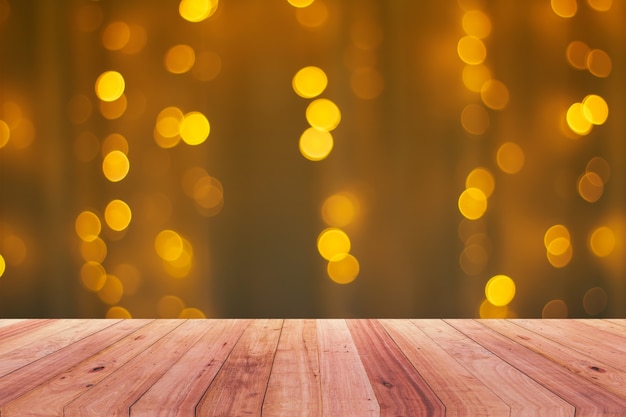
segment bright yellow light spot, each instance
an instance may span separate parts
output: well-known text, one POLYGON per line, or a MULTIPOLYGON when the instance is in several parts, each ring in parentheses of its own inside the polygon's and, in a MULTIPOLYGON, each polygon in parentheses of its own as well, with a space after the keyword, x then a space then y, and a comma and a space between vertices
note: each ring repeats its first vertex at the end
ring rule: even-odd
POLYGON ((586 313, 593 316, 601 313, 606 307, 608 301, 608 297, 606 292, 603 288, 599 287, 595 287, 590 289, 584 294, 583 299, 583 306, 586 313))
POLYGON ((505 275, 495 275, 487 283, 485 287, 485 294, 488 301, 495 306, 504 306, 509 304, 515 296, 516 288, 514 281, 509 277, 505 275))
POLYGON ((89 261, 84 264, 81 268, 80 273, 81 281, 85 288, 90 291, 96 292, 102 289, 106 281, 106 272, 104 268, 100 263, 89 261))
POLYGON ((206 318, 206 315, 200 309, 194 308, 184 308, 180 313, 178 317, 178 318, 183 319, 201 319, 206 318))
POLYGON ((120 134, 115 133, 108 135, 105 139, 102 144, 102 154, 105 155, 115 150, 123 152, 124 154, 128 154, 129 146, 127 141, 125 137, 120 134))
POLYGON ((487 55, 487 50, 482 40, 477 37, 468 35, 460 39, 457 45, 457 53, 461 60, 467 64, 474 65, 482 64, 485 60, 487 55))
POLYGON ((486 132, 490 124, 490 118, 486 109, 481 104, 470 104, 465 106, 461 114, 461 123, 465 131, 473 135, 480 135, 486 132))
POLYGON ((0 277, 2 277, 6 269, 6 263, 4 258, 0 253, 0 277))
POLYGON ((180 257, 183 252, 184 246, 183 240, 179 234, 172 230, 167 229, 160 232, 155 239, 155 249, 159 257, 166 261, 171 262, 175 261, 180 257))
POLYGON ((123 296, 124 290, 122 282, 115 275, 107 274, 104 284, 101 289, 97 293, 98 297, 105 303, 111 305, 117 304, 123 296))
POLYGON ((4 120, 0 120, 0 148, 4 147, 8 142, 10 137, 10 129, 8 125, 4 120))
POLYGON ((358 275, 360 268, 358 260, 353 256, 349 254, 337 255, 328 262, 327 271, 329 277, 335 282, 339 284, 347 284, 353 281, 358 275))
POLYGON ((180 254, 176 259, 169 261, 164 261, 163 266, 165 270, 171 277, 180 279, 184 278, 189 275, 192 267, 193 257, 193 248, 189 241, 185 239, 182 239, 183 245, 182 250, 180 254))
POLYGON ((565 254, 570 248, 570 240, 565 237, 558 237, 551 240, 547 247, 547 252, 552 255, 556 256, 560 256, 565 254))
POLYGON ((577 188, 580 196, 585 200, 592 203, 598 201, 603 194, 604 190, 604 184, 601 177, 594 172, 587 172, 581 176, 578 181, 577 188))
POLYGON ((162 297, 161 297, 157 304, 157 313, 160 318, 178 318, 179 315, 185 307, 185 303, 180 297, 173 295, 167 295, 162 297))
POLYGON ((120 118, 125 112, 127 108, 127 98, 123 93, 119 98, 113 101, 100 101, 99 106, 101 115, 108 120, 114 120, 120 118))
POLYGON ((92 241, 87 242, 85 241, 81 241, 80 250, 82 258, 86 261, 90 261, 94 262, 101 263, 105 260, 107 253, 107 247, 105 241, 98 237, 92 241))
POLYGON ((324 159, 329 155, 333 148, 334 144, 333 136, 330 132, 311 127, 304 131, 299 140, 299 148, 302 155, 306 158, 312 161, 319 161, 324 159))
POLYGON ((571 105, 567 111, 566 118, 567 124, 573 132, 579 135, 587 135, 591 130, 593 126, 585 116, 582 103, 577 102, 571 105))
POLYGON ((609 181, 611 174, 611 169, 609 164, 604 158, 600 157, 593 157, 587 164, 586 168, 586 172, 593 172, 597 174, 601 179, 605 183, 609 181))
POLYGON ((516 174, 523 168, 525 161, 525 156, 521 147, 515 143, 511 142, 506 142, 499 147, 496 154, 496 160, 499 167, 503 172, 510 174, 516 174))
POLYGON ((126 23, 120 21, 116 21, 108 25, 105 29, 102 36, 102 41, 105 48, 112 51, 117 51, 122 49, 128 44, 131 35, 130 28, 126 23))
POLYGON ((337 127, 341 120, 341 112, 335 103, 327 99, 316 99, 309 104, 306 110, 306 118, 311 126, 321 130, 330 131, 334 130, 337 127))
POLYGON ((556 252, 560 252, 565 245, 563 238, 557 238, 549 245, 546 254, 548 260, 551 265, 556 268, 562 268, 569 264, 572 258, 573 254, 573 250, 571 244, 566 246, 564 252, 560 253, 553 253, 556 252))
POLYGON ((130 167, 129 158, 121 151, 115 150, 108 153, 104 158, 102 165, 102 169, 105 176, 110 182, 118 182, 124 179, 128 174, 130 167))
POLYGON ((109 308, 107 312, 105 317, 108 319, 130 319, 133 317, 132 316, 129 311, 125 308, 120 306, 114 306, 109 308))
POLYGON ((462 21, 462 25, 465 32, 468 35, 474 36, 480 39, 486 38, 491 32, 492 26, 491 21, 487 15, 483 12, 479 10, 472 10, 466 12, 463 16, 462 21))
POLYGON ((587 120, 591 123, 595 125, 601 125, 605 122, 608 117, 609 110, 608 105, 604 99, 600 96, 592 94, 585 97, 582 102, 582 108, 583 114, 587 120))
POLYGON ((179 4, 179 13, 181 17, 190 22, 199 22, 208 18, 214 14, 217 9, 219 3, 218 0, 181 0, 179 4))
POLYGON ((466 188, 477 188, 481 190, 484 194, 486 198, 489 198, 493 192, 495 187, 495 180, 491 172, 487 169, 482 167, 478 167, 471 171, 466 178, 466 188))
POLYGON ((117 231, 121 231, 127 228, 130 223, 132 217, 132 213, 130 208, 127 203, 119 199, 115 199, 108 203, 106 207, 104 215, 106 223, 112 230, 117 231))
POLYGON ((219 55, 211 51, 201 51, 196 56, 195 62, 191 70, 194 77, 201 81, 210 81, 216 78, 220 73, 222 69, 222 61, 219 55))
POLYGON ((82 211, 77 217, 75 223, 75 230, 80 239, 86 242, 94 241, 99 235, 101 231, 101 222, 98 216, 94 213, 90 211, 82 211))
POLYGON ((612 70, 612 61, 609 55, 604 51, 599 49, 591 50, 587 56, 587 66, 590 73, 597 77, 601 78, 605 78, 609 76, 612 70))
POLYGON ((120 98, 124 92, 125 88, 125 81, 122 75, 116 71, 106 71, 97 78, 95 86, 96 94, 100 100, 109 102, 114 101, 120 98))
POLYGON ((587 0, 587 2, 591 8, 592 8, 597 11, 605 12, 610 10, 612 6, 613 0, 587 0))
POLYGON ((557 224, 552 226, 545 232, 544 237, 544 244, 547 250, 553 241, 560 238, 565 238, 568 242, 570 239, 570 235, 569 231, 565 226, 560 224, 557 224))
POLYGON ((181 110, 177 107, 167 107, 161 111, 157 117, 154 139, 160 147, 165 149, 170 148, 178 144, 180 140, 180 131, 184 116, 181 110))
POLYGON ((577 10, 577 0, 551 0, 551 6, 553 11, 559 16, 565 18, 571 18, 576 14, 577 10))
POLYGON ((491 72, 489 68, 482 64, 477 65, 465 65, 462 74, 463 83, 468 90, 479 93, 481 89, 485 82, 491 79, 491 72))
POLYGON ((542 318, 547 319, 558 319, 567 318, 568 314, 568 308, 566 303, 563 300, 557 299, 556 300, 552 300, 545 304, 544 308, 542 310, 542 318))
POLYGON ((488 80, 482 85, 480 92, 483 103, 488 107, 494 110, 502 110, 508 105, 509 99, 509 91, 505 84, 497 80, 488 80))
POLYGON ((338 260, 338 257, 344 256, 349 253, 351 246, 350 240, 347 234, 342 230, 332 227, 334 228, 328 228, 321 232, 317 240, 317 244, 318 250, 322 257, 327 260, 338 260))
POLYGON ((595 229, 591 234, 589 240, 589 246, 594 254, 599 257, 606 257, 610 255, 614 251, 616 244, 616 237, 614 232, 611 228, 604 226, 595 229))
POLYGON ((190 145, 198 145, 204 142, 208 138, 210 131, 210 125, 208 120, 202 113, 194 111, 186 114, 184 117, 180 127, 180 134, 183 141, 190 145))
POLYGON ((485 212, 487 208, 487 198, 484 192, 478 188, 472 187, 464 190, 459 197, 458 202, 458 206, 459 210, 464 217, 471 220, 479 219, 485 212))
POLYGON ((573 68, 580 70, 584 70, 588 68, 587 63, 587 57, 590 51, 589 46, 585 43, 581 41, 572 41, 568 46, 566 50, 566 56, 569 63, 573 68))
POLYGON ((168 71, 175 74, 181 74, 189 71, 195 63, 195 52, 193 48, 188 45, 182 44, 171 47, 166 53, 164 61, 165 66, 168 71))
POLYGON ((304 98, 312 98, 317 96, 323 92, 327 86, 328 82, 327 76, 323 70, 314 66, 308 66, 299 70, 292 79, 292 87, 298 95, 304 98))
POLYGON ((308 6, 312 4, 314 0, 288 0, 289 4, 290 4, 295 7, 299 8, 303 8, 308 6))
POLYGON ((340 192, 330 196, 322 203, 321 214, 323 219, 328 226, 340 227, 344 227, 350 224, 354 221, 359 209, 358 201, 353 194, 345 192, 340 192))
POLYGON ((329 14, 328 8, 324 2, 320 0, 316 0, 308 6, 303 8, 296 8, 296 18, 300 25, 306 28, 313 29, 319 28, 327 22, 329 14))
POLYGON ((379 96, 382 92, 384 88, 384 80, 379 71, 372 67, 362 67, 354 70, 351 75, 350 82, 351 89, 354 95, 358 98, 366 100, 370 100, 379 96))
POLYGON ((509 317, 509 311, 508 306, 495 306, 485 299, 481 304, 479 310, 479 317, 482 319, 503 319, 509 317))

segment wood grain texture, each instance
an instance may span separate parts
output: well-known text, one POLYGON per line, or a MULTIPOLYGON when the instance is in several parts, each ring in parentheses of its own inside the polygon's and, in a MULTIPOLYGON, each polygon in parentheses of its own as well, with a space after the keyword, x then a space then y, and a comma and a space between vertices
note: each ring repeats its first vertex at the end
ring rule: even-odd
POLYGON ((231 320, 22 320, 0 319, 0 398, 0 417, 100 416, 165 417, 225 416, 232 417, 420 417, 425 416, 626 417, 626 320, 525 320, 295 319, 231 320))

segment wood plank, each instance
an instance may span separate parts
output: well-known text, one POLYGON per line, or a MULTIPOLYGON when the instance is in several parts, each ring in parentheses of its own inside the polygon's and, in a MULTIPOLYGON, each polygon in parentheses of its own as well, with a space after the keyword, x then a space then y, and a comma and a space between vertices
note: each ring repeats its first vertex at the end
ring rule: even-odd
MULTIPOLYGON (((591 323, 594 327, 602 329, 602 330, 626 339, 626 328, 612 320, 602 319, 577 319, 577 321, 585 323, 591 323)), ((626 323, 626 320, 623 322, 626 323)))
POLYGON ((59 350, 86 337, 114 324, 114 320, 101 319, 81 320, 65 319, 57 320, 51 324, 24 335, 25 339, 20 336, 12 339, 8 344, 12 344, 16 341, 24 341, 25 345, 17 347, 6 353, 0 356, 0 376, 5 375, 59 350))
POLYGON ((380 409, 375 394, 372 388, 345 320, 335 319, 324 319, 317 322, 322 398, 322 415, 332 417, 355 417, 380 416, 380 409))
POLYGON ((1 321, 5 324, 0 328, 0 344, 5 345, 10 339, 15 337, 18 335, 32 331, 40 327, 53 322, 53 319, 35 319, 29 320, 9 319, 5 319, 1 321))
POLYGON ((479 381, 465 368, 449 354, 441 350, 435 342, 408 320, 380 320, 386 329, 413 365, 438 395, 446 409, 446 416, 510 416, 510 408, 487 387, 479 381))
POLYGON ((64 412, 64 417, 79 417, 83 416, 98 417, 114 417, 129 416, 131 406, 195 343, 202 334, 202 326, 206 326, 203 320, 177 320, 173 319, 165 321, 174 323, 174 329, 165 334, 159 331, 157 336, 162 336, 153 344, 141 352, 96 385, 65 407, 64 412))
POLYGON ((409 416, 415 417, 428 416, 445 416, 445 409, 443 404, 429 386, 415 369, 392 339, 388 335, 380 323, 375 320, 358 320, 352 319, 347 322, 363 365, 376 396, 380 407, 382 417, 409 416))
POLYGON ((317 331, 315 320, 299 320, 289 319, 284 321, 266 392, 261 414, 265 417, 321 417, 321 397, 317 331))
MULTIPOLYGON (((520 319, 515 320, 505 320, 489 322, 487 325, 508 337, 515 340, 524 347, 538 353, 574 373, 626 399, 626 375, 618 370, 600 361, 588 354, 581 353, 566 346, 562 343, 551 340, 523 326, 526 321, 520 319)), ((541 321, 536 325, 541 327, 541 321)))
POLYGON ((254 321, 247 327, 218 374, 209 387, 208 391, 197 407, 196 412, 197 417, 227 417, 248 415, 253 416, 260 415, 263 399, 282 326, 282 320, 274 319, 265 319, 254 321))
POLYGON ((50 319, 33 323, 27 322, 20 325, 25 327, 25 331, 16 330, 15 334, 2 340, 0 344, 0 358, 15 350, 20 349, 34 342, 39 342, 43 339, 52 335, 56 335, 66 329, 84 321, 74 320, 50 319))
POLYGON ((444 322, 428 320, 412 320, 413 324, 435 341, 441 350, 445 351, 453 357, 508 405, 511 409, 511 417, 559 417, 574 416, 575 408, 547 389, 489 351, 444 322))
MULTIPOLYGON (((27 365, 0 379, 0 415, 5 416, 11 413, 6 408, 7 404, 39 386, 55 378, 64 380, 65 385, 69 382, 69 378, 77 378, 72 372, 59 375, 64 370, 70 368, 75 364, 87 359, 129 333, 144 325, 148 321, 111 321, 111 325, 81 340, 27 365)), ((36 389, 37 394, 29 397, 33 399, 31 403, 26 403, 29 407, 20 408, 24 413, 31 406, 35 408, 46 403, 46 390, 36 389)), ((61 397, 60 392, 54 391, 52 395, 57 398, 61 397)), ((75 381, 82 387, 83 381, 79 378, 75 381)))
POLYGON ((204 333, 190 349, 133 405, 130 411, 130 417, 191 417, 195 415, 195 409, 218 372, 221 368, 245 329, 250 324, 250 320, 205 320, 206 328, 204 333))
POLYGON ((458 330, 518 369, 562 398, 576 408, 576 417, 623 417, 626 406, 626 400, 609 392, 597 385, 557 364, 549 359, 521 345, 516 341, 521 340, 515 335, 512 339, 500 333, 494 329, 497 322, 505 322, 501 320, 470 320, 454 319, 456 320, 445 320, 458 330))
POLYGON ((605 320, 614 324, 620 325, 621 326, 626 327, 626 319, 605 319, 605 320))

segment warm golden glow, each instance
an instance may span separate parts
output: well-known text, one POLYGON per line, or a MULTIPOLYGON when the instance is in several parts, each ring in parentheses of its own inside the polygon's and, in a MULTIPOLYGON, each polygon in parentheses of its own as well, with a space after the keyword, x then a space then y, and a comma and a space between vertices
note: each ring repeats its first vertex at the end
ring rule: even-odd
POLYGON ((8 125, 4 120, 0 120, 0 148, 4 147, 9 141, 10 135, 10 129, 8 125))
POLYGON ((116 51, 121 50, 128 44, 131 36, 130 27, 124 22, 120 21, 116 21, 109 24, 105 29, 103 33, 102 38, 103 46, 107 49, 112 51, 116 51))
POLYGON ((509 317, 509 309, 507 305, 503 306, 495 306, 485 299, 481 304, 479 308, 479 317, 482 319, 503 319, 509 317))
POLYGON ((563 224, 557 224, 550 227, 544 234, 544 245, 546 249, 546 256, 551 265, 557 268, 561 268, 567 265, 571 260, 573 254, 573 250, 571 244, 569 231, 563 224))
POLYGON ((319 252, 323 258, 329 261, 334 260, 336 261, 343 256, 347 255, 350 251, 351 247, 351 243, 347 234, 341 229, 332 227, 324 230, 318 237, 317 242, 317 247, 319 252))
POLYGON ((481 190, 484 194, 486 198, 489 198, 493 192, 495 187, 495 180, 492 173, 488 169, 481 167, 473 169, 466 178, 466 188, 477 188, 481 190))
POLYGON ((181 0, 179 4, 179 13, 182 18, 190 22, 200 22, 210 17, 216 12, 218 5, 218 0, 181 0))
POLYGON ((602 196, 604 192, 604 184, 601 177, 594 172, 587 172, 579 178, 577 185, 578 192, 581 197, 588 202, 593 203, 599 200, 602 196))
POLYGON ((310 127, 304 131, 299 140, 299 148, 302 155, 306 158, 312 161, 319 161, 324 159, 329 155, 333 148, 334 144, 333 135, 329 132, 324 130, 320 130, 314 127, 310 127))
POLYGON ((4 258, 0 253, 0 277, 2 277, 6 269, 6 263, 4 258))
POLYGON ((97 78, 95 86, 96 94, 100 100, 110 102, 117 100, 121 97, 125 90, 125 81, 123 76, 118 71, 106 71, 97 78))
POLYGON ((358 98, 366 100, 370 100, 379 96, 382 92, 384 88, 384 80, 379 71, 371 67, 362 67, 354 70, 351 75, 350 82, 351 89, 354 95, 358 98))
POLYGON ((91 261, 87 261, 89 262, 84 263, 80 270, 81 281, 84 287, 89 291, 96 292, 102 289, 106 281, 106 272, 103 266, 99 263, 91 261))
POLYGON ((129 150, 129 146, 127 140, 123 135, 116 133, 112 133, 105 138, 102 144, 102 154, 106 155, 113 151, 120 151, 127 155, 129 150))
POLYGON ((359 275, 360 267, 358 260, 352 254, 345 254, 343 255, 337 255, 328 262, 327 271, 329 277, 335 282, 339 284, 347 284, 352 282, 359 275))
POLYGON ((190 145, 198 145, 204 142, 208 138, 210 131, 210 126, 209 122, 204 114, 195 111, 186 114, 184 117, 180 127, 180 134, 183 141, 190 145))
POLYGON ((157 253, 164 261, 172 262, 181 257, 184 249, 184 244, 183 240, 179 234, 172 230, 167 229, 160 231, 155 239, 154 246, 157 253))
POLYGON ((610 10, 612 6, 613 2, 613 0, 587 0, 587 2, 591 8, 595 9, 597 11, 606 12, 610 10))
POLYGON ((210 51, 204 51, 197 53, 194 64, 191 70, 192 75, 197 79, 201 81, 211 81, 218 77, 222 69, 222 60, 220 56, 214 52, 210 51))
POLYGON ((183 319, 201 319, 206 318, 206 317, 205 313, 201 310, 197 308, 184 308, 180 313, 178 317, 178 318, 183 319))
POLYGON ((344 227, 352 223, 356 218, 359 208, 358 201, 353 194, 345 192, 341 192, 329 196, 324 202, 321 209, 321 214, 323 219, 327 225, 337 227, 344 227))
POLYGON ((306 28, 313 29, 319 28, 325 24, 329 17, 329 13, 328 6, 321 0, 314 0, 309 6, 295 9, 296 17, 299 24, 306 28))
POLYGON ((458 41, 457 48, 457 53, 461 60, 467 64, 474 65, 482 64, 485 60, 487 55, 487 50, 482 40, 477 37, 468 35, 463 37, 458 41))
POLYGON ((588 68, 587 63, 587 57, 590 51, 589 46, 585 43, 581 41, 571 41, 566 50, 566 56, 569 63, 572 67, 578 70, 585 70, 588 68))
POLYGON ((459 265, 464 273, 468 275, 477 275, 483 272, 488 263, 489 257, 488 253, 484 246, 480 244, 467 244, 459 257, 459 265))
POLYGON ((115 276, 107 273, 104 284, 97 293, 99 299, 106 304, 110 305, 114 305, 118 303, 121 299, 124 293, 123 283, 115 276))
POLYGON ((466 12, 463 16, 462 21, 462 25, 465 32, 468 35, 474 36, 480 39, 488 37, 491 32, 492 26, 490 18, 481 10, 471 10, 466 12))
POLYGON ((193 248, 191 244, 188 240, 183 238, 182 241, 182 250, 177 258, 172 260, 164 260, 163 267, 167 274, 173 278, 181 279, 187 277, 191 271, 193 264, 193 248))
POLYGON ((588 53, 587 57, 587 65, 589 72, 595 76, 600 78, 604 78, 608 77, 611 73, 612 69, 612 61, 609 55, 605 51, 598 49, 593 49, 588 53))
POLYGON ((586 166, 586 172, 592 172, 598 175, 604 183, 608 182, 611 176, 611 168, 608 162, 604 158, 596 156, 590 159, 586 166))
POLYGON ((486 132, 490 124, 490 118, 486 109, 481 104, 470 104, 465 106, 461 114, 461 123, 464 129, 469 133, 475 135, 480 135, 486 132))
POLYGON ((545 304, 542 311, 542 318, 547 319, 562 319, 568 317, 568 308, 566 303, 563 300, 557 299, 556 300, 552 300, 545 304))
POLYGON ((509 304, 515 296, 516 288, 514 281, 509 277, 505 275, 495 275, 487 283, 485 287, 485 294, 488 301, 495 306, 504 306, 509 304))
POLYGON ((125 295, 132 296, 137 294, 141 286, 142 282, 142 275, 138 268, 133 265, 125 263, 115 265, 112 269, 112 273, 119 278, 123 285, 125 295))
POLYGON ((592 123, 585 116, 582 103, 576 102, 569 107, 566 114, 566 118, 567 124, 571 130, 575 133, 579 135, 587 135, 591 131, 592 127, 592 123))
POLYGON ((598 95, 591 94, 585 97, 582 102, 582 111, 585 118, 592 124, 596 125, 600 125, 604 124, 608 117, 609 110, 608 105, 602 97, 598 95))
POLYGON ((551 6, 553 11, 559 16, 565 18, 571 18, 576 14, 577 10, 577 0, 551 0, 551 6))
POLYGON ((596 256, 601 257, 606 257, 610 255, 614 252, 616 244, 616 236, 614 231, 610 228, 606 226, 602 226, 593 230, 589 238, 589 246, 592 251, 596 256))
POLYGON ((130 168, 130 164, 127 156, 121 151, 115 150, 108 153, 103 159, 102 168, 104 174, 107 179, 112 182, 118 182, 124 179, 127 175, 130 168))
POLYGON ((583 307, 586 313, 590 315, 595 316, 603 312, 607 306, 608 300, 608 296, 606 292, 603 288, 599 287, 593 287, 586 291, 583 297, 583 307))
POLYGON ((188 72, 193 67, 195 60, 195 52, 193 48, 188 45, 180 44, 172 47, 167 51, 164 60, 165 69, 174 74, 180 74, 188 72))
POLYGON ((123 93, 119 98, 113 101, 100 101, 99 106, 100 112, 104 118, 110 120, 114 120, 120 118, 125 112, 127 108, 127 98, 123 93))
POLYGON ((563 239, 570 240, 570 234, 568 229, 564 225, 560 224, 557 224, 552 226, 545 232, 544 237, 544 244, 547 249, 554 240, 559 238, 563 239))
POLYGON ((107 224, 113 231, 121 231, 127 228, 130 223, 132 216, 131 210, 127 203, 116 198, 107 204, 104 215, 107 224))
POLYGON ((465 65, 462 74, 463 83, 468 90, 473 92, 480 93, 483 86, 487 81, 492 78, 491 71, 488 67, 483 64, 477 65, 465 65))
POLYGON ((91 241, 81 241, 80 248, 81 255, 84 261, 91 261, 99 263, 102 263, 105 259, 107 255, 107 248, 106 244, 102 238, 98 237, 91 241))
POLYGON ((497 80, 487 80, 482 86, 480 92, 483 103, 488 107, 494 110, 502 110, 508 105, 509 99, 509 91, 505 84, 497 80))
POLYGON ((484 192, 478 188, 472 187, 464 190, 461 194, 458 200, 458 208, 462 215, 468 219, 473 220, 480 219, 487 209, 487 198, 484 192))
POLYGON ((308 66, 299 70, 292 79, 292 87, 298 95, 304 98, 312 98, 318 96, 326 89, 328 82, 327 76, 323 70, 314 66, 308 66))
POLYGON ((157 305, 157 309, 158 317, 163 318, 178 318, 179 314, 182 312, 185 307, 185 303, 180 297, 173 295, 165 295, 159 299, 157 305))
POLYGON ((111 306, 107 311, 105 315, 105 318, 110 319, 130 319, 133 317, 132 316, 129 311, 125 308, 120 306, 111 306))
POLYGON ((504 172, 508 174, 516 174, 522 169, 525 163, 525 157, 524 152, 520 146, 513 142, 506 142, 499 147, 496 154, 496 160, 499 168, 504 172))
POLYGON ((314 0, 286 0, 293 6, 299 8, 303 8, 308 6, 312 4, 314 0))
POLYGON ((101 222, 99 218, 96 214, 91 211, 82 211, 77 217, 75 221, 75 230, 80 239, 86 242, 90 242, 96 239, 99 235, 101 231, 101 222))
POLYGON ((313 101, 309 104, 306 110, 306 118, 310 125, 320 130, 331 131, 337 127, 341 120, 341 113, 338 107, 335 103, 327 99, 321 98, 313 101))

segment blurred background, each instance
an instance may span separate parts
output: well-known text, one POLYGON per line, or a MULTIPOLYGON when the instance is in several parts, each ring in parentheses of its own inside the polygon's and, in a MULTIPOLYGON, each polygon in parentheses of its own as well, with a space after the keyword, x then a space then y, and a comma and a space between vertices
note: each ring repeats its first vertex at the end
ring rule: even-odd
POLYGON ((626 158, 626 54, 626 4, 620 0, 427 0, 162 0, 0 0, 0 317, 626 317, 626 158))

